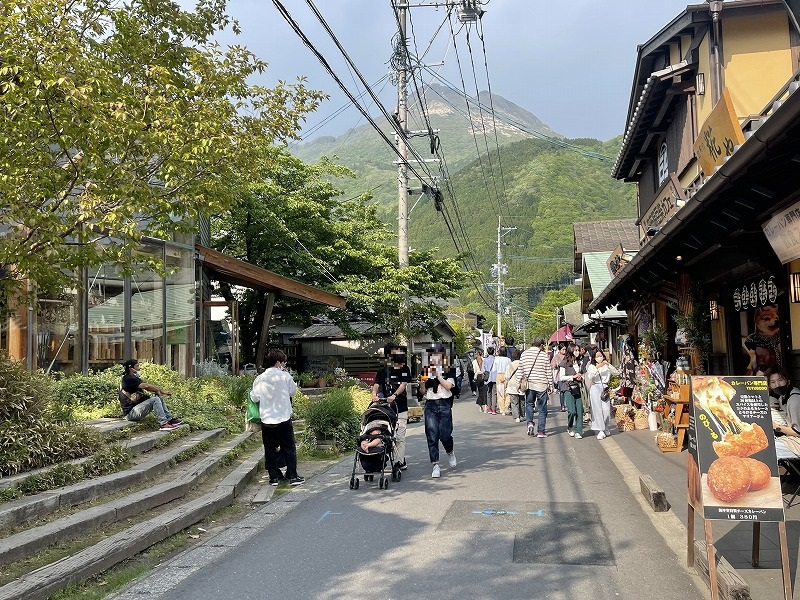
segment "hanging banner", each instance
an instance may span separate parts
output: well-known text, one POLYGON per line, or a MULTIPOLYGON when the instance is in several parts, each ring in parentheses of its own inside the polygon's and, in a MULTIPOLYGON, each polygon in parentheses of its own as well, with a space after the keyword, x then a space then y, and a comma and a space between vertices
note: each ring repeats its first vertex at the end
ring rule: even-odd
POLYGON ((744 136, 732 103, 727 87, 703 124, 694 145, 694 151, 703 172, 708 177, 713 176, 715 167, 720 166, 724 163, 726 157, 732 155, 735 147, 744 143, 744 136))
POLYGON ((785 520, 767 384, 765 377, 691 376, 692 399, 689 426, 689 450, 688 497, 691 504, 705 519, 776 522, 785 520))
POLYGON ((800 201, 775 215, 766 223, 762 227, 763 231, 773 250, 781 262, 785 264, 800 257, 800 201))

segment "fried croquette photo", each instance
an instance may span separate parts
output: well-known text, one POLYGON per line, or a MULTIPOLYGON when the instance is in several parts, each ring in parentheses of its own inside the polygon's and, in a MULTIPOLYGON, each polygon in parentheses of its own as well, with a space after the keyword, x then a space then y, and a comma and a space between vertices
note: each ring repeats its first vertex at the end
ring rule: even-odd
POLYGON ((749 491, 756 491, 765 487, 769 484, 771 477, 770 468, 764 463, 758 460, 750 458, 743 458, 742 460, 746 463, 750 471, 751 478, 749 491))
POLYGON ((747 464, 741 457, 727 456, 716 459, 710 466, 707 475, 707 484, 710 491, 717 499, 727 502, 731 502, 740 498, 749 491, 751 483, 751 471, 747 464))

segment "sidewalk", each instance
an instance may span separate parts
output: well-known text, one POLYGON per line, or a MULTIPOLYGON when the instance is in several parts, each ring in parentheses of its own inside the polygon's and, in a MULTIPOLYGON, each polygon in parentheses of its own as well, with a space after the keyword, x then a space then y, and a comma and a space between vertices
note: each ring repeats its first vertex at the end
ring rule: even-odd
MULTIPOLYGON (((776 524, 764 523, 761 528, 760 567, 754 568, 751 563, 752 525, 744 522, 713 521, 714 541, 717 553, 725 558, 749 584, 752 598, 756 600, 768 600, 783 598, 778 531, 776 524)), ((614 434, 611 438, 641 474, 651 476, 664 491, 671 506, 671 510, 684 527, 681 531, 685 548, 687 516, 687 451, 662 453, 656 445, 653 432, 644 430, 614 434)), ((793 507, 785 510, 792 586, 794 591, 800 583, 797 576, 800 560, 798 545, 800 538, 800 503, 796 503, 793 507)), ((695 522, 695 539, 704 540, 704 520, 696 515, 695 522)))

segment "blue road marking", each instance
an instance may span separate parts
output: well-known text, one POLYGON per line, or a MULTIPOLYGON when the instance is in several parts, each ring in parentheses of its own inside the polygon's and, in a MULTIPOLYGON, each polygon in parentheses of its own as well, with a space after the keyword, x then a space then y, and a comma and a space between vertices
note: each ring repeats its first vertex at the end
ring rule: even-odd
POLYGON ((485 510, 472 511, 471 510, 472 514, 481 514, 487 516, 499 516, 512 515, 516 515, 517 513, 512 511, 489 509, 483 509, 485 510))
POLYGON ((330 515, 341 515, 342 513, 327 511, 326 511, 320 518, 317 522, 317 523, 321 522, 324 518, 330 515))
POLYGON ((543 509, 539 509, 538 511, 528 511, 527 513, 528 515, 542 517, 543 515, 543 509))

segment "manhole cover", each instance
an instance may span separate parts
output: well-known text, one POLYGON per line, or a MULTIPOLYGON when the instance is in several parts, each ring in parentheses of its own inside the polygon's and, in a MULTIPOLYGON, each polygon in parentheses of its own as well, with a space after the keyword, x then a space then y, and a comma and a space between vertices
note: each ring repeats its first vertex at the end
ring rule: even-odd
POLYGON ((513 532, 515 537, 512 559, 517 563, 615 565, 613 553, 597 507, 594 503, 542 502, 455 501, 447 512, 439 525, 439 529, 450 531, 476 531, 513 532))

